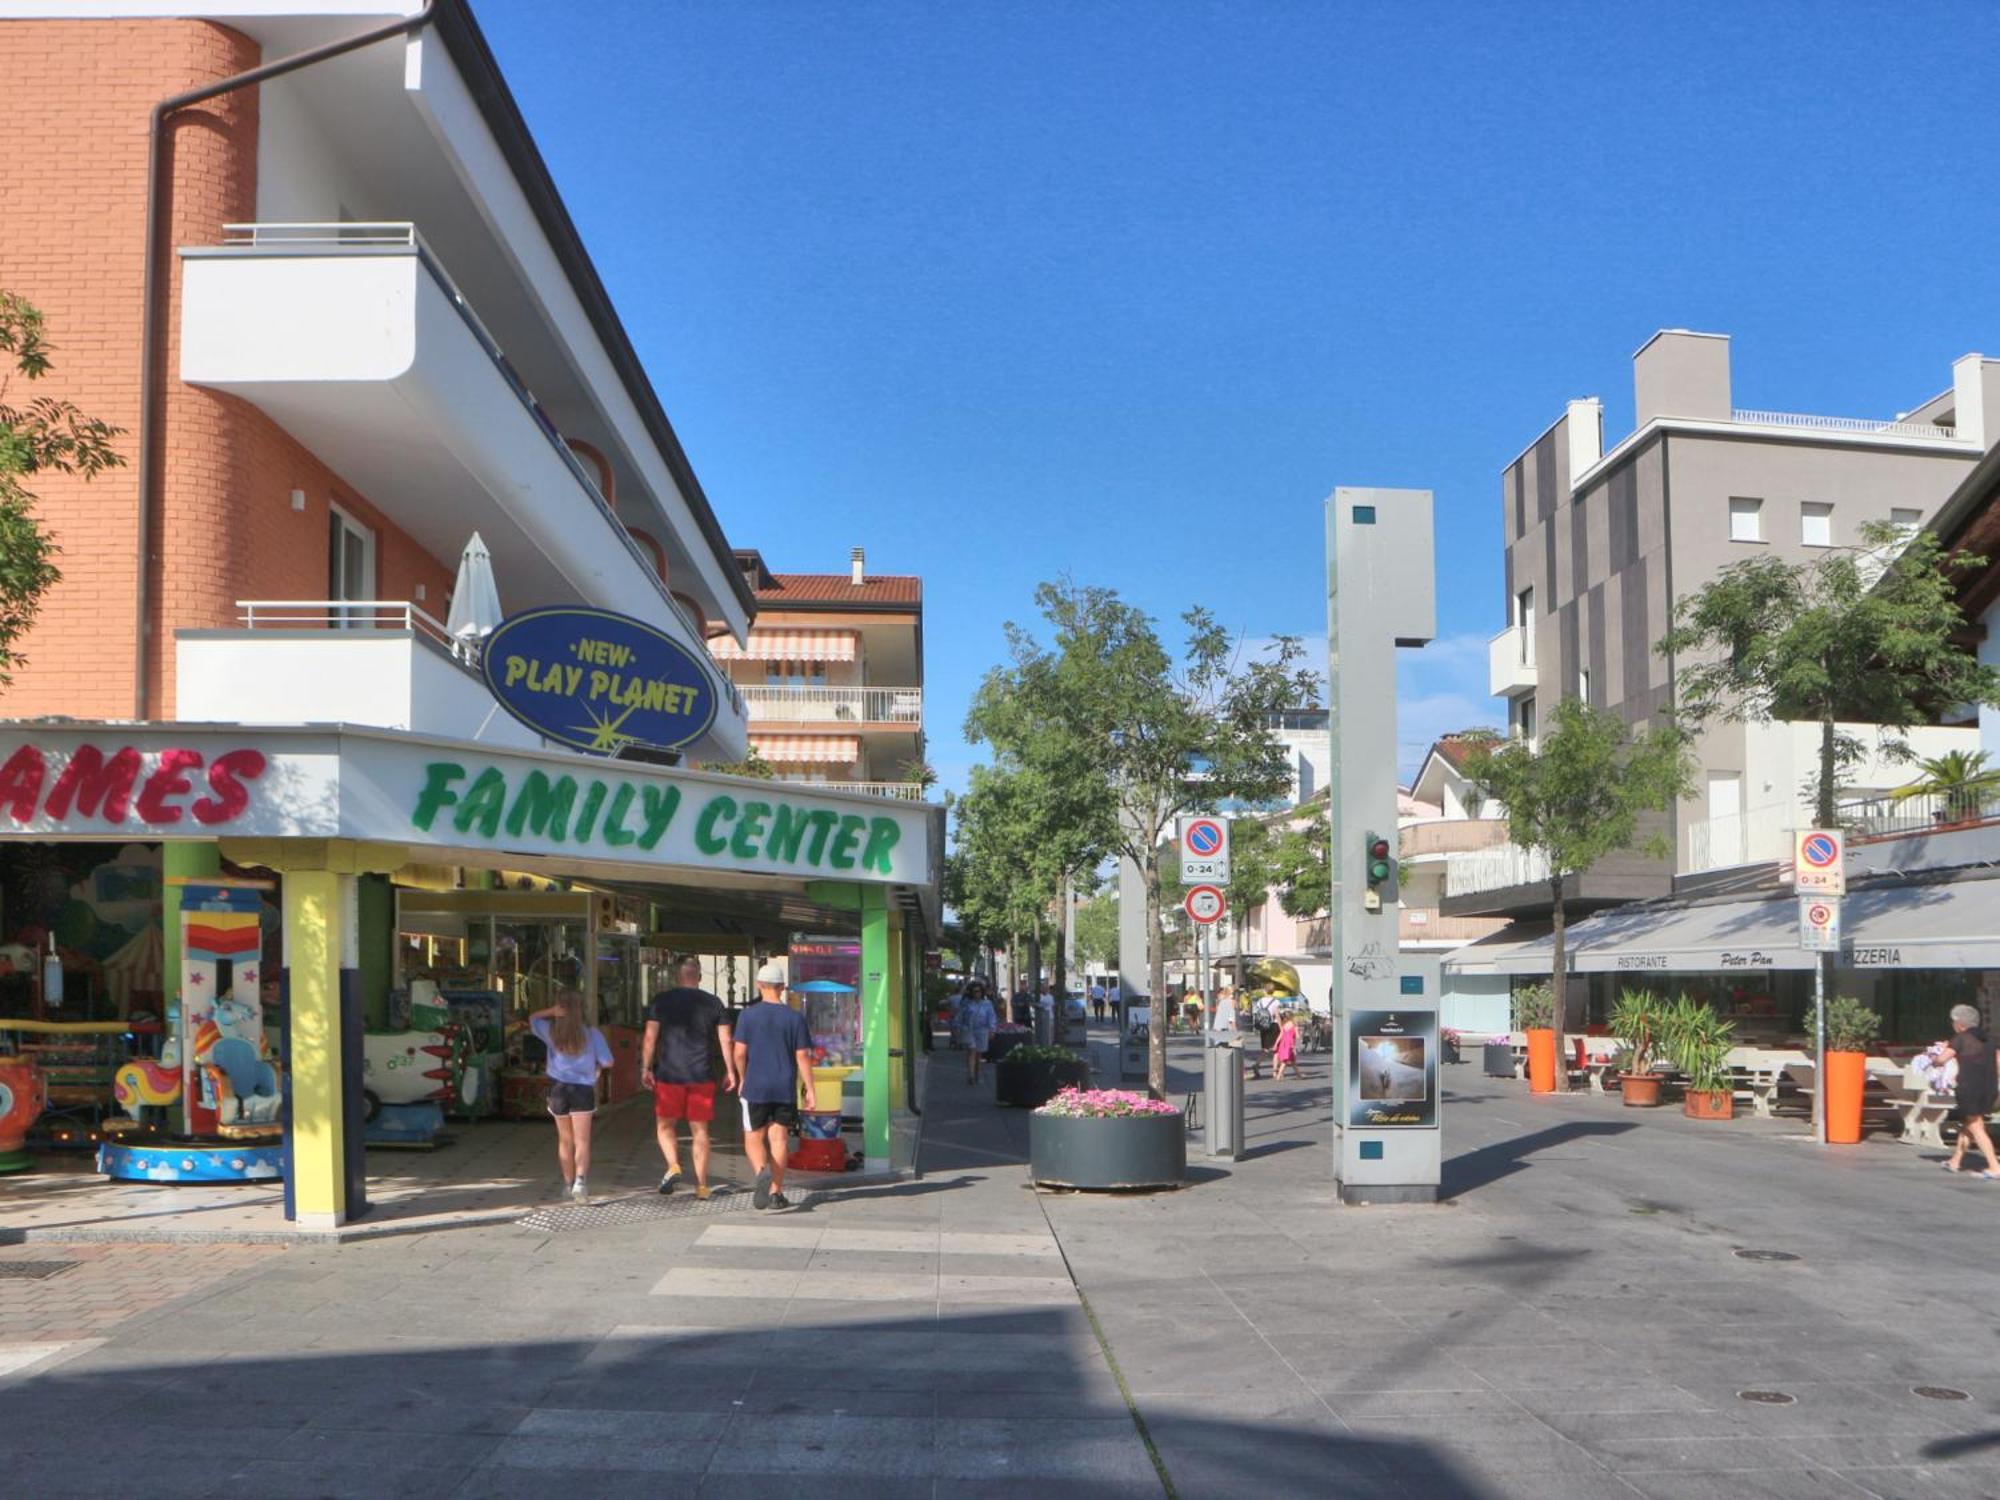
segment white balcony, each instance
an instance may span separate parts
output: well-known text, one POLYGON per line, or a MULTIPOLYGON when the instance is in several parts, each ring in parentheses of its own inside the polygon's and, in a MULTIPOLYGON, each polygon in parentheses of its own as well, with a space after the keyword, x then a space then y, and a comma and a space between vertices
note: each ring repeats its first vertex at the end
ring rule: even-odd
POLYGON ((1445 866, 1445 893, 1447 897, 1475 894, 1537 884, 1546 885, 1551 877, 1546 855, 1511 844, 1504 844, 1496 847, 1467 853, 1451 859, 1445 866))
MULTIPOLYGON (((928 800, 926 788, 913 782, 834 781, 804 783, 835 791, 868 795, 903 801, 923 802, 928 800)), ((797 780, 789 777, 783 780, 797 780)))
POLYGON ((921 732, 924 694, 920 688, 886 687, 851 687, 742 685, 741 692, 752 725, 783 724, 836 725, 847 728, 883 728, 921 732))
POLYGON ((1492 637, 1489 646, 1489 691, 1494 696, 1509 697, 1534 691, 1537 684, 1532 635, 1518 626, 1512 626, 1492 637))
POLYGON ((1434 819, 1403 824, 1398 827, 1398 853, 1400 858, 1414 863, 1456 858, 1464 854, 1485 850, 1507 843, 1509 825, 1504 818, 1459 819, 1434 819))
MULTIPOLYGON (((701 626, 680 606, 467 302, 409 225, 229 226, 233 243, 185 250, 180 377, 191 383, 228 392, 259 407, 439 560, 453 560, 476 529, 490 547, 502 602, 510 612, 546 604, 588 603, 630 614, 660 629, 709 664, 701 626)), ((709 667, 723 704, 701 753, 731 760, 744 754, 746 724, 721 671, 709 667)))

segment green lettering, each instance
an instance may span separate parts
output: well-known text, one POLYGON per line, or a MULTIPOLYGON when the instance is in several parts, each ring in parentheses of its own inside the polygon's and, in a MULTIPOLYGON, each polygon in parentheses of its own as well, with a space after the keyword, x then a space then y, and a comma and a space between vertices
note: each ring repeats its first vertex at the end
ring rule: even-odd
POLYGON ((642 787, 642 813, 645 826, 638 840, 640 849, 651 850, 665 833, 674 816, 681 798, 681 791, 678 786, 668 785, 663 787, 647 784, 642 787))
POLYGON ((576 790, 575 780, 564 774, 552 784, 545 773, 537 769, 528 773, 507 814, 505 827, 510 835, 520 836, 527 827, 537 836, 545 836, 558 843, 566 841, 568 823, 573 807, 576 790))
POLYGON ((450 783, 466 776, 464 766, 449 762, 431 762, 426 767, 426 782, 418 797, 412 816, 412 824, 420 830, 430 831, 438 811, 458 801, 456 793, 450 790, 450 783))
POLYGON ((816 809, 805 815, 812 828, 811 836, 806 853, 807 862, 814 867, 822 863, 827 837, 837 820, 838 815, 827 809, 816 809))
POLYGON ((730 845, 732 854, 741 859, 756 859, 760 852, 756 841, 763 832, 766 819, 770 816, 772 809, 768 802, 749 800, 743 804, 739 821, 730 845))
POLYGON ((875 871, 886 876, 893 873, 889 857, 900 838, 900 828, 893 818, 877 815, 869 820, 869 836, 861 861, 862 868, 875 871))
POLYGON ((718 794, 704 806, 698 818, 694 833, 694 840, 699 851, 708 855, 722 854, 728 846, 728 838, 714 834, 717 819, 730 820, 736 816, 737 806, 733 798, 725 794, 718 794))
POLYGON ((799 857, 800 845, 808 827, 807 815, 788 804, 780 803, 776 805, 771 831, 765 842, 766 858, 785 863, 796 863, 799 857))
POLYGON ((602 807, 607 790, 603 781, 593 780, 586 793, 584 803, 575 828, 575 837, 580 844, 590 841, 598 814, 602 807))
POLYGON ((628 781, 620 784, 606 815, 603 831, 604 842, 613 846, 624 846, 634 842, 636 835, 623 826, 623 820, 636 795, 636 786, 628 781))
POLYGON ((839 816, 839 832, 835 835, 829 855, 829 861, 835 869, 850 869, 854 867, 856 845, 867 826, 867 819, 858 815, 849 814, 839 816))
POLYGON ((497 835, 505 805, 507 788, 503 772, 490 766, 475 778, 453 818, 454 827, 461 833, 470 832, 476 823, 481 837, 491 839, 497 835))

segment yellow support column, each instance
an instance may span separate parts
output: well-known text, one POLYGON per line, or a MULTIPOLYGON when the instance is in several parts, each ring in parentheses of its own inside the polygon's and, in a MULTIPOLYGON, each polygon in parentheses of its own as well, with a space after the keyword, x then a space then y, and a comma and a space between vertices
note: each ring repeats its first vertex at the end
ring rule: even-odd
POLYGON ((328 870, 291 869, 283 877, 283 912, 290 973, 289 1015, 291 1040, 294 1200, 299 1227, 325 1230, 342 1224, 346 1216, 340 1017, 343 881, 350 878, 328 870))

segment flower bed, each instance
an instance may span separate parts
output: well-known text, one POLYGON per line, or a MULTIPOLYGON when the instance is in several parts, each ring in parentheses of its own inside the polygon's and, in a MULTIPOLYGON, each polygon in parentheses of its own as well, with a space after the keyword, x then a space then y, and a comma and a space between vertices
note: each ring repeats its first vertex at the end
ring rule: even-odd
POLYGON ((1030 1115, 1031 1178, 1038 1184, 1098 1190, 1175 1186, 1184 1179, 1186 1162, 1185 1121, 1179 1108, 1132 1091, 1067 1088, 1030 1115))

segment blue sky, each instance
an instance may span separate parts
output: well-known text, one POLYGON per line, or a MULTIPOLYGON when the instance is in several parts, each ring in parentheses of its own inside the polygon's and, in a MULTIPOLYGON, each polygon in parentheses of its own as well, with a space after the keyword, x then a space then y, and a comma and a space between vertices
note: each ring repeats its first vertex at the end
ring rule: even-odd
POLYGON ((1196 601, 1248 636, 1324 633, 1320 502, 1337 483, 1409 485, 1437 491, 1440 643, 1405 663, 1402 738, 1407 767, 1433 732, 1499 717, 1485 694, 1485 638, 1502 624, 1498 473, 1575 396, 1602 395, 1612 441, 1631 426, 1630 353, 1659 326, 1730 332, 1738 405, 1839 415, 1891 415, 1946 387, 1956 355, 2000 351, 2000 232, 1990 66, 2000 49, 2000 6, 1226 3, 851 4, 475 1, 481 22, 729 535, 782 570, 838 570, 858 543, 876 568, 925 578, 931 758, 953 785, 976 755, 959 736, 966 699, 1040 580, 1063 574, 1114 586, 1169 624, 1196 601))

